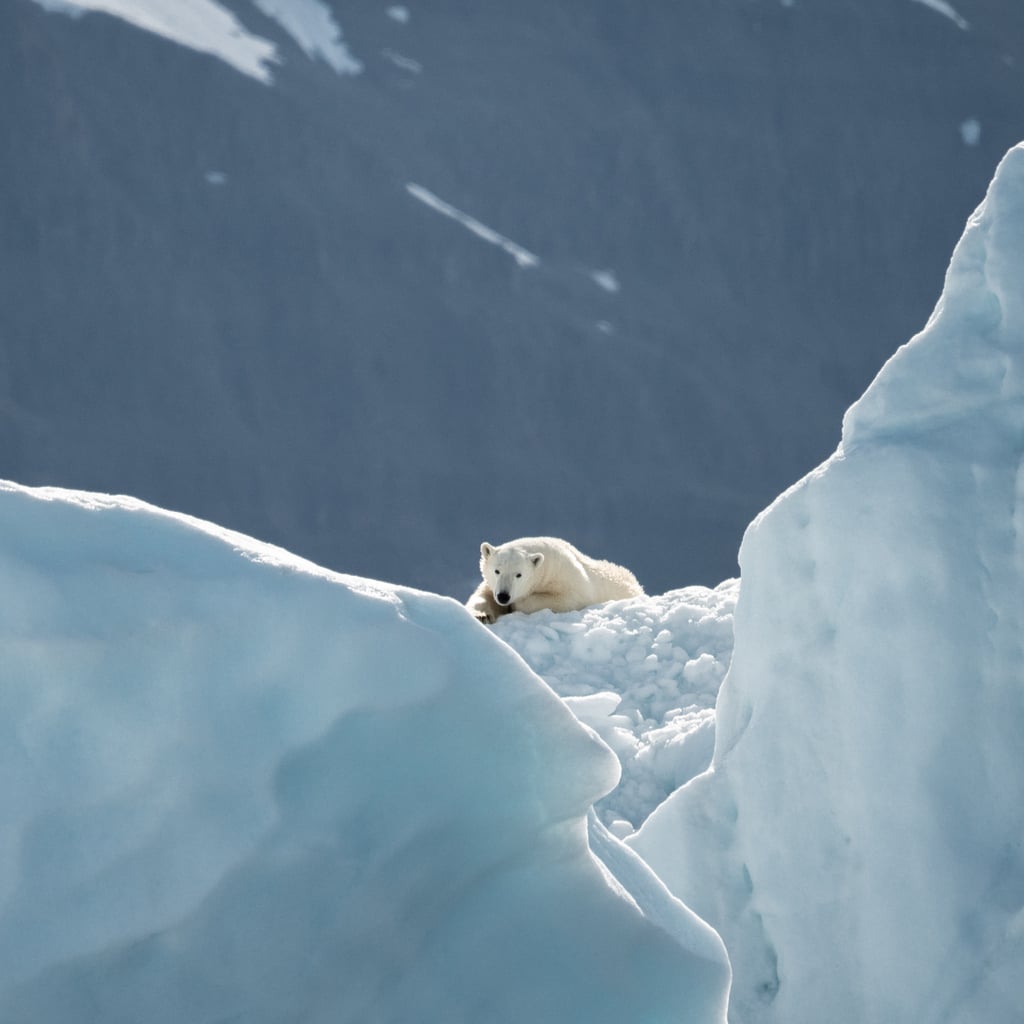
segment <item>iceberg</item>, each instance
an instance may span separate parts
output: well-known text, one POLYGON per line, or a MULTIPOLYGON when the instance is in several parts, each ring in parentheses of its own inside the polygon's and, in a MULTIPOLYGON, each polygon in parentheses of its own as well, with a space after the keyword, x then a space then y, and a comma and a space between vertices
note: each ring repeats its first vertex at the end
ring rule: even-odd
POLYGON ((715 749, 711 766, 658 807, 629 841, 677 895, 719 930, 726 942, 735 973, 730 1019, 748 1024, 892 1024, 983 1024, 1020 1019, 1024 993, 1024 441, 1024 144, 1007 153, 953 254, 941 299, 924 330, 896 353, 844 419, 842 443, 832 458, 779 498, 747 529, 741 549, 742 586, 736 608, 733 658, 718 698, 715 749))
POLYGON ((394 1022, 724 1022, 730 971, 719 937, 672 896, 636 854, 605 830, 590 809, 619 779, 618 759, 509 648, 450 599, 331 573, 279 549, 134 499, 0 484, 0 779, 0 1021, 179 1024, 183 1021, 394 1022))

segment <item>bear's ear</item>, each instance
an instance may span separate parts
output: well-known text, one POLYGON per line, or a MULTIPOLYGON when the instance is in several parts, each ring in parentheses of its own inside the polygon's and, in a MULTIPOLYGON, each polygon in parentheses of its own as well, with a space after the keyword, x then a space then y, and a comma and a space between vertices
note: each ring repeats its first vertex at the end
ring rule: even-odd
POLYGON ((544 553, 535 553, 529 556, 530 560, 535 568, 539 566, 543 562, 544 558, 544 553))
POLYGON ((488 558, 493 553, 494 547, 490 544, 486 542, 483 542, 480 549, 482 558, 488 558))

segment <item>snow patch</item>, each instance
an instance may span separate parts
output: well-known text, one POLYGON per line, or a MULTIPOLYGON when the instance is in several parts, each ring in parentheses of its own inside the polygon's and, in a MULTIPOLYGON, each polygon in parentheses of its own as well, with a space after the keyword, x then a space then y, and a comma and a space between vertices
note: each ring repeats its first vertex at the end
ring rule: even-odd
POLYGON ((404 56, 389 48, 385 48, 381 52, 384 57, 401 70, 414 74, 421 74, 423 70, 422 64, 414 59, 404 56))
POLYGON ((264 83, 271 83, 270 65, 278 62, 276 47, 269 41, 247 31, 233 14, 214 0, 34 0, 46 10, 77 16, 90 12, 103 13, 119 18, 141 29, 158 35, 172 42, 221 59, 237 70, 264 83))
MULTIPOLYGON (((77 17, 91 12, 108 14, 175 43, 221 59, 237 70, 267 84, 272 81, 271 66, 281 62, 276 46, 272 42, 248 31, 236 16, 215 0, 33 0, 47 10, 77 17)), ((320 0, 251 0, 260 11, 277 22, 300 46, 308 57, 323 59, 338 73, 355 74, 362 70, 362 64, 352 56, 342 41, 341 32, 328 7, 320 0)))
POLYGON ((966 31, 970 27, 968 22, 949 4, 942 0, 914 0, 914 2, 920 3, 935 11, 950 20, 959 28, 966 31))
POLYGON ((318 58, 324 60, 339 74, 359 74, 363 69, 363 63, 354 58, 342 38, 342 32, 328 6, 320 0, 252 0, 256 7, 267 16, 277 21, 299 45, 309 59, 318 58))
POLYGON ((966 146, 975 146, 979 144, 981 136, 981 125, 979 121, 973 117, 962 122, 959 127, 962 140, 966 146))
POLYGON ((614 273, 610 270, 596 270, 591 272, 591 278, 599 287, 608 292, 613 294, 620 292, 620 285, 618 280, 614 273))
POLYGON ((408 7, 397 5, 386 8, 386 15, 394 21, 404 25, 408 23, 410 19, 410 12, 408 7))
POLYGON ((539 258, 524 248, 441 199, 425 188, 415 183, 410 183, 405 186, 409 194, 432 209, 460 224, 472 233, 483 240, 502 249, 511 256, 520 267, 537 267, 540 262, 539 258))

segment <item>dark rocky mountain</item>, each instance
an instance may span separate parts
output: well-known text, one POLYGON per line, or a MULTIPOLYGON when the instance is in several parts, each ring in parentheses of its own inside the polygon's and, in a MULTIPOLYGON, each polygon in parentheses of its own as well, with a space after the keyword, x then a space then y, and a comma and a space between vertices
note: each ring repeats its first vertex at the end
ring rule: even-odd
POLYGON ((923 326, 939 294, 950 252, 1005 150, 1024 137, 1024 6, 1017 0, 957 0, 953 8, 917 0, 692 0, 686 3, 441 0, 409 8, 407 21, 366 0, 329 3, 361 73, 337 74, 247 0, 221 3, 279 51, 271 83, 103 13, 71 18, 31 0, 2 0, 0 17, 0 477, 131 494, 276 542, 332 568, 464 596, 475 583, 478 542, 548 532, 632 567, 650 592, 732 576, 742 530, 760 509, 836 447, 842 414, 897 346, 923 326))

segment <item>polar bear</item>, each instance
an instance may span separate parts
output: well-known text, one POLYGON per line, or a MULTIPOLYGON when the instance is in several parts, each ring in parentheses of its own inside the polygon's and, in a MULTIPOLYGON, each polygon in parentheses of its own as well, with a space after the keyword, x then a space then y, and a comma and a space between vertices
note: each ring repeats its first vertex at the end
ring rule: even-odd
POLYGON ((529 613, 545 609, 560 612, 577 610, 606 601, 643 595, 643 589, 630 571, 613 563, 588 557, 565 540, 549 537, 520 538, 497 546, 485 542, 481 546, 480 568, 483 580, 466 604, 467 609, 481 622, 494 623, 499 616, 515 611, 529 613))

